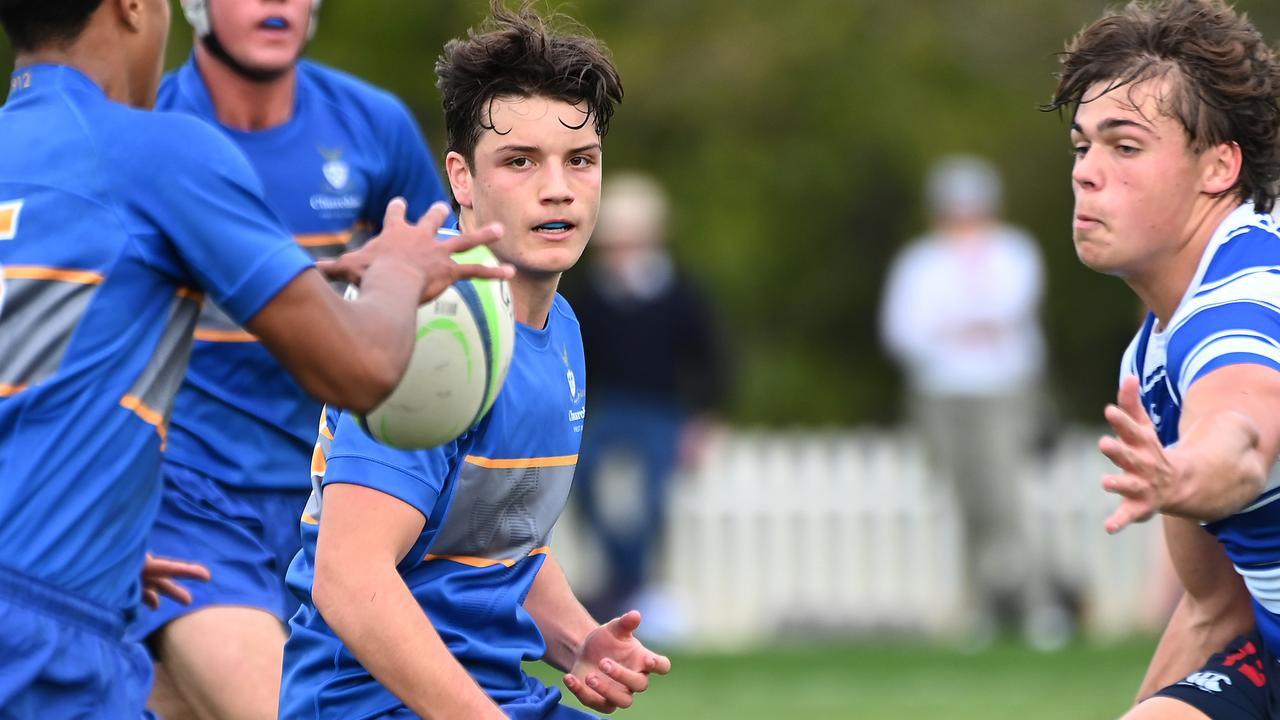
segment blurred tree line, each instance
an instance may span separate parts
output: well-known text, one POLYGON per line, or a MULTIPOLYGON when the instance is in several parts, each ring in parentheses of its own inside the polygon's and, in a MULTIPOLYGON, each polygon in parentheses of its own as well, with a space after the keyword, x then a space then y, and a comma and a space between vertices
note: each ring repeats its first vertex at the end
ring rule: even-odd
MULTIPOLYGON (((1053 89, 1058 53, 1069 36, 1102 12, 1103 2, 1063 3, 1052 0, 643 0, 577 0, 553 6, 580 20, 610 45, 627 92, 606 142, 606 169, 647 169, 667 183, 675 200, 673 247, 686 266, 709 286, 736 352, 739 389, 730 416, 741 422, 773 425, 887 422, 897 417, 902 383, 877 342, 878 301, 887 263, 902 243, 925 228, 920 186, 928 164, 941 153, 975 152, 993 159, 1005 175, 1007 217, 1034 232, 1044 248, 1050 285, 1045 310, 1055 395, 1066 417, 1100 422, 1102 405, 1111 399, 1121 352, 1135 328, 1140 307, 1121 281, 1096 275, 1078 264, 1070 241, 1070 157, 1066 119, 1036 111, 1053 89)), ((444 141, 432 67, 443 43, 483 17, 484 0, 381 1, 327 0, 309 56, 357 74, 400 95, 414 110, 437 153, 444 141)), ((1280 41, 1280 4, 1272 0, 1238 0, 1274 45, 1280 41)), ((167 67, 180 65, 189 51, 192 37, 175 3, 167 67)), ((0 35, 0 68, 7 73, 13 57, 0 35)))

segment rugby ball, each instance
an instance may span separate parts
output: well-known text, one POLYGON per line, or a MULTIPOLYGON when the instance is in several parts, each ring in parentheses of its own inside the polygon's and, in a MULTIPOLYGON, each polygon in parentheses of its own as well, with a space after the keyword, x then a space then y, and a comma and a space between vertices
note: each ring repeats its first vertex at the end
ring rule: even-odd
MULTIPOLYGON (((355 415, 367 432, 379 442, 396 448, 413 449, 435 447, 458 437, 476 424, 492 406, 506 378, 515 342, 515 322, 509 286, 505 280, 467 279, 456 282, 435 299, 418 308, 415 343, 407 371, 387 400, 366 415, 355 415)), ((498 260, 486 246, 479 246, 452 256, 459 264, 499 265, 498 260)))

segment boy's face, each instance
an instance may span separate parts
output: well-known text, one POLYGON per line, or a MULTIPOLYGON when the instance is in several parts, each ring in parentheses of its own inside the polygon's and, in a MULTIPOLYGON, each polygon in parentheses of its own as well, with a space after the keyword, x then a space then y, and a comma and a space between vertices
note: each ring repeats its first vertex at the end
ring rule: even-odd
POLYGON ((210 23, 213 31, 230 56, 246 67, 257 71, 272 72, 287 70, 300 56, 307 40, 306 36, 312 10, 312 0, 209 0, 210 23))
POLYGON ((1089 101, 1079 105, 1070 134, 1075 156, 1072 183, 1075 199, 1073 238, 1079 259, 1096 271, 1123 276, 1142 272, 1147 263, 1175 253, 1195 232, 1198 204, 1218 190, 1214 165, 1216 151, 1195 153, 1189 145, 1189 137, 1180 122, 1161 111, 1173 87, 1171 79, 1159 78, 1115 89, 1098 98, 1108 83, 1097 83, 1084 95, 1089 101))
POLYGON ((469 168, 459 153, 450 152, 445 165, 456 200, 469 212, 476 226, 498 221, 506 228, 503 237, 491 246, 497 256, 524 274, 552 274, 564 272, 578 261, 594 228, 600 199, 602 154, 600 138, 585 113, 585 106, 540 97, 494 99, 488 118, 493 129, 483 130, 475 149, 473 166, 469 168))

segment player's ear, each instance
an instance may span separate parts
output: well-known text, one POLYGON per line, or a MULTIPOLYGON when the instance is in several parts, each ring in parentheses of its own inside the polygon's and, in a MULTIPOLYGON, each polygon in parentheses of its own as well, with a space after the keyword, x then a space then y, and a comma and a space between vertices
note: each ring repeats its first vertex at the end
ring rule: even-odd
POLYGON ((472 186, 473 176, 468 163, 462 155, 454 150, 446 155, 445 163, 446 175, 450 183, 453 195, 460 207, 472 209, 473 205, 472 186))
POLYGON ((143 25, 143 14, 147 11, 145 0, 107 0, 114 7, 116 15, 124 26, 134 32, 140 31, 143 25))
POLYGON ((1235 186, 1241 172, 1243 160, 1241 148, 1236 142, 1215 144, 1203 152, 1202 159, 1204 192, 1211 195, 1218 195, 1229 191, 1235 186))

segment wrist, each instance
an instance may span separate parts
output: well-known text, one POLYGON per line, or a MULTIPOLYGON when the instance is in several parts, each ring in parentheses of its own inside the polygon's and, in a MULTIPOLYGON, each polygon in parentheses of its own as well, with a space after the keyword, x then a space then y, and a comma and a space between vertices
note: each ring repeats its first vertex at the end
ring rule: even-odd
POLYGON ((548 642, 547 662, 562 672, 570 672, 583 653, 589 633, 579 636, 566 632, 553 643, 548 642))
POLYGON ((1167 475, 1166 486, 1159 501, 1158 510, 1181 516, 1194 507, 1195 490, 1192 486, 1194 482, 1194 475, 1190 467, 1190 459, 1185 452, 1177 448, 1166 449, 1167 475))

